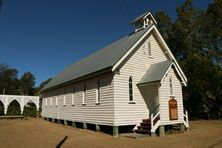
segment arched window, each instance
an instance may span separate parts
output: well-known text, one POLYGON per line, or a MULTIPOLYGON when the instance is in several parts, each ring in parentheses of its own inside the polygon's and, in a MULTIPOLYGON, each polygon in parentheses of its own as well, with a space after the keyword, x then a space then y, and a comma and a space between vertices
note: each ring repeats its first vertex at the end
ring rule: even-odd
POLYGON ((170 120, 177 120, 178 118, 178 114, 177 101, 174 99, 170 99, 169 102, 169 114, 170 120))
POLYGON ((133 81, 131 76, 129 79, 129 101, 133 101, 133 81))
POLYGON ((173 95, 173 81, 171 76, 169 80, 170 86, 170 95, 173 95))
POLYGON ((148 56, 151 56, 152 55, 151 50, 151 44, 149 40, 148 43, 148 56))

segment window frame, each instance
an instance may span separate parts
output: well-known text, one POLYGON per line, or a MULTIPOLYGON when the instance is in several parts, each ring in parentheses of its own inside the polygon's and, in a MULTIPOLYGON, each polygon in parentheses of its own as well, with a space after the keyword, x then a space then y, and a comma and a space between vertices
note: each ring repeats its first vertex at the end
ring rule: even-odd
POLYGON ((45 107, 47 107, 47 102, 48 102, 46 97, 45 100, 45 107))
POLYGON ((73 88, 72 96, 72 100, 71 105, 74 106, 75 104, 75 85, 73 88))
POLYGON ((101 81, 99 80, 97 80, 97 84, 96 93, 96 104, 100 104, 101 99, 100 101, 101 98, 100 95, 100 91, 101 81))
POLYGON ((58 106, 58 96, 56 96, 55 99, 55 106, 58 106))
POLYGON ((129 102, 134 102, 134 85, 133 78, 134 77, 130 76, 128 82, 128 88, 129 94, 128 92, 129 98, 129 102))
POLYGON ((147 45, 148 43, 147 48, 147 53, 148 57, 152 57, 152 49, 151 42, 149 40, 148 42, 147 45))
POLYGON ((50 97, 50 108, 52 105, 52 97, 50 97))
POLYGON ((170 96, 174 96, 174 88, 173 83, 173 79, 172 75, 169 79, 170 91, 170 96))
POLYGON ((66 106, 66 94, 67 96, 66 91, 64 91, 63 100, 63 106, 66 106))
POLYGON ((83 94, 82 100, 82 104, 83 106, 86 105, 86 82, 84 82, 83 87, 83 92, 82 96, 83 94))

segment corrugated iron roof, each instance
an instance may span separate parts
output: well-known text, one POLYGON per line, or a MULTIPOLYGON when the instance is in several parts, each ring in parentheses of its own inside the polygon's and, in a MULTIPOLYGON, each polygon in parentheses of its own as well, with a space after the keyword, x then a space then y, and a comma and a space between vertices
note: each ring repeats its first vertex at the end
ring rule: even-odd
POLYGON ((164 61, 156 64, 151 65, 149 69, 146 72, 142 78, 139 83, 139 85, 144 84, 155 82, 157 82, 161 81, 161 80, 168 69, 169 67, 173 62, 172 60, 166 60, 168 61, 164 61))
POLYGON ((63 71, 52 79, 45 87, 40 90, 44 91, 56 86, 67 83, 74 80, 85 76, 105 69, 110 68, 110 71, 116 62, 117 63, 122 56, 143 36, 149 28, 150 28, 154 25, 151 25, 151 26, 137 32, 124 37, 121 39, 101 49, 96 52, 77 62, 63 70, 63 71))

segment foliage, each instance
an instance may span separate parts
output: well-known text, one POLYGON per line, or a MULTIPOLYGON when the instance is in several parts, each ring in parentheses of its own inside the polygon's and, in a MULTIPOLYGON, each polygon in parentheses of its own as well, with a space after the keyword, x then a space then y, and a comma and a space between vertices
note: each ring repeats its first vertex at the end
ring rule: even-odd
POLYGON ((4 106, 2 102, 0 100, 0 116, 3 115, 4 115, 4 106))
POLYGON ((35 79, 34 75, 30 72, 26 72, 22 75, 20 79, 18 77, 18 71, 15 69, 10 67, 9 65, 5 64, 0 64, 0 94, 18 95, 34 95, 35 86, 34 88, 35 83, 35 79))
POLYGON ((3 0, 0 0, 0 10, 1 12, 2 4, 3 4, 3 0))
POLYGON ((21 115, 21 111, 20 104, 15 100, 11 102, 8 107, 7 112, 6 114, 9 115, 21 115))
POLYGON ((176 21, 172 22, 168 15, 164 11, 157 12, 156 17, 158 21, 158 28, 172 51, 179 62, 188 79, 188 86, 184 90, 184 103, 186 108, 189 112, 191 118, 204 118, 209 119, 222 118, 222 49, 222 0, 216 0, 211 4, 209 5, 207 10, 200 10, 194 7, 191 0, 186 0, 184 4, 177 8, 177 16, 176 21))
POLYGON ((19 88, 21 96, 22 95, 33 95, 34 93, 35 78, 33 74, 31 72, 27 72, 25 73, 24 73, 22 77, 20 79, 20 84, 19 88))
POLYGON ((37 109, 35 104, 31 102, 29 102, 29 104, 28 102, 24 108, 23 115, 26 116, 33 117, 37 117, 37 109))
POLYGON ((18 90, 19 82, 18 77, 17 79, 18 72, 17 70, 12 68, 9 66, 5 64, 0 64, 0 83, 1 81, 0 86, 0 94, 4 93, 5 92, 7 94, 19 94, 18 90))
POLYGON ((46 80, 40 84, 40 86, 35 88, 35 95, 40 95, 40 91, 48 82, 52 80, 52 78, 50 78, 46 80))

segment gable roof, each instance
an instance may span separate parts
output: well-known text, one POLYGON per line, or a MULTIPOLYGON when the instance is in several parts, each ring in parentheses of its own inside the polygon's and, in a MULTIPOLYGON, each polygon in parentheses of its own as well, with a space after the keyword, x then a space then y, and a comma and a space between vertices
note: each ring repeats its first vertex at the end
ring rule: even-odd
POLYGON ((170 69, 170 68, 174 68, 174 69, 179 77, 181 81, 182 85, 186 86, 186 82, 185 84, 182 76, 178 68, 179 68, 176 64, 174 60, 166 60, 168 61, 159 62, 161 63, 152 64, 148 70, 146 72, 138 84, 138 85, 142 85, 152 83, 160 82, 160 83, 162 82, 164 78, 167 74, 170 69))
MULTIPOLYGON (((114 72, 133 51, 142 40, 152 31, 156 36, 163 48, 163 52, 164 52, 169 55, 170 58, 174 61, 175 67, 181 79, 184 86, 186 86, 187 80, 187 79, 183 72, 172 53, 165 42, 155 25, 154 24, 147 27, 137 32, 131 34, 99 50, 93 54, 79 61, 68 67, 58 75, 51 80, 46 86, 41 89, 41 92, 43 92, 54 88, 60 86, 69 84, 69 83, 73 82, 92 76, 93 76, 106 72, 110 71, 114 72)), ((150 12, 148 12, 139 17, 137 17, 141 19, 150 15, 154 21, 156 21, 155 20, 150 12)))
POLYGON ((149 69, 146 72, 138 84, 141 85, 141 84, 145 84, 150 83, 157 82, 161 81, 167 71, 172 64, 173 62, 172 60, 169 60, 165 61, 151 65, 149 69))
POLYGON ((108 70, 112 71, 113 66, 121 59, 132 46, 149 30, 153 25, 151 26, 146 28, 135 33, 129 34, 131 35, 126 36, 119 40, 99 50, 93 54, 88 56, 85 58, 73 64, 65 69, 59 74, 50 81, 46 86, 41 89, 42 92, 57 86, 63 84, 73 81, 77 79, 85 76, 105 69, 110 69, 108 70))

